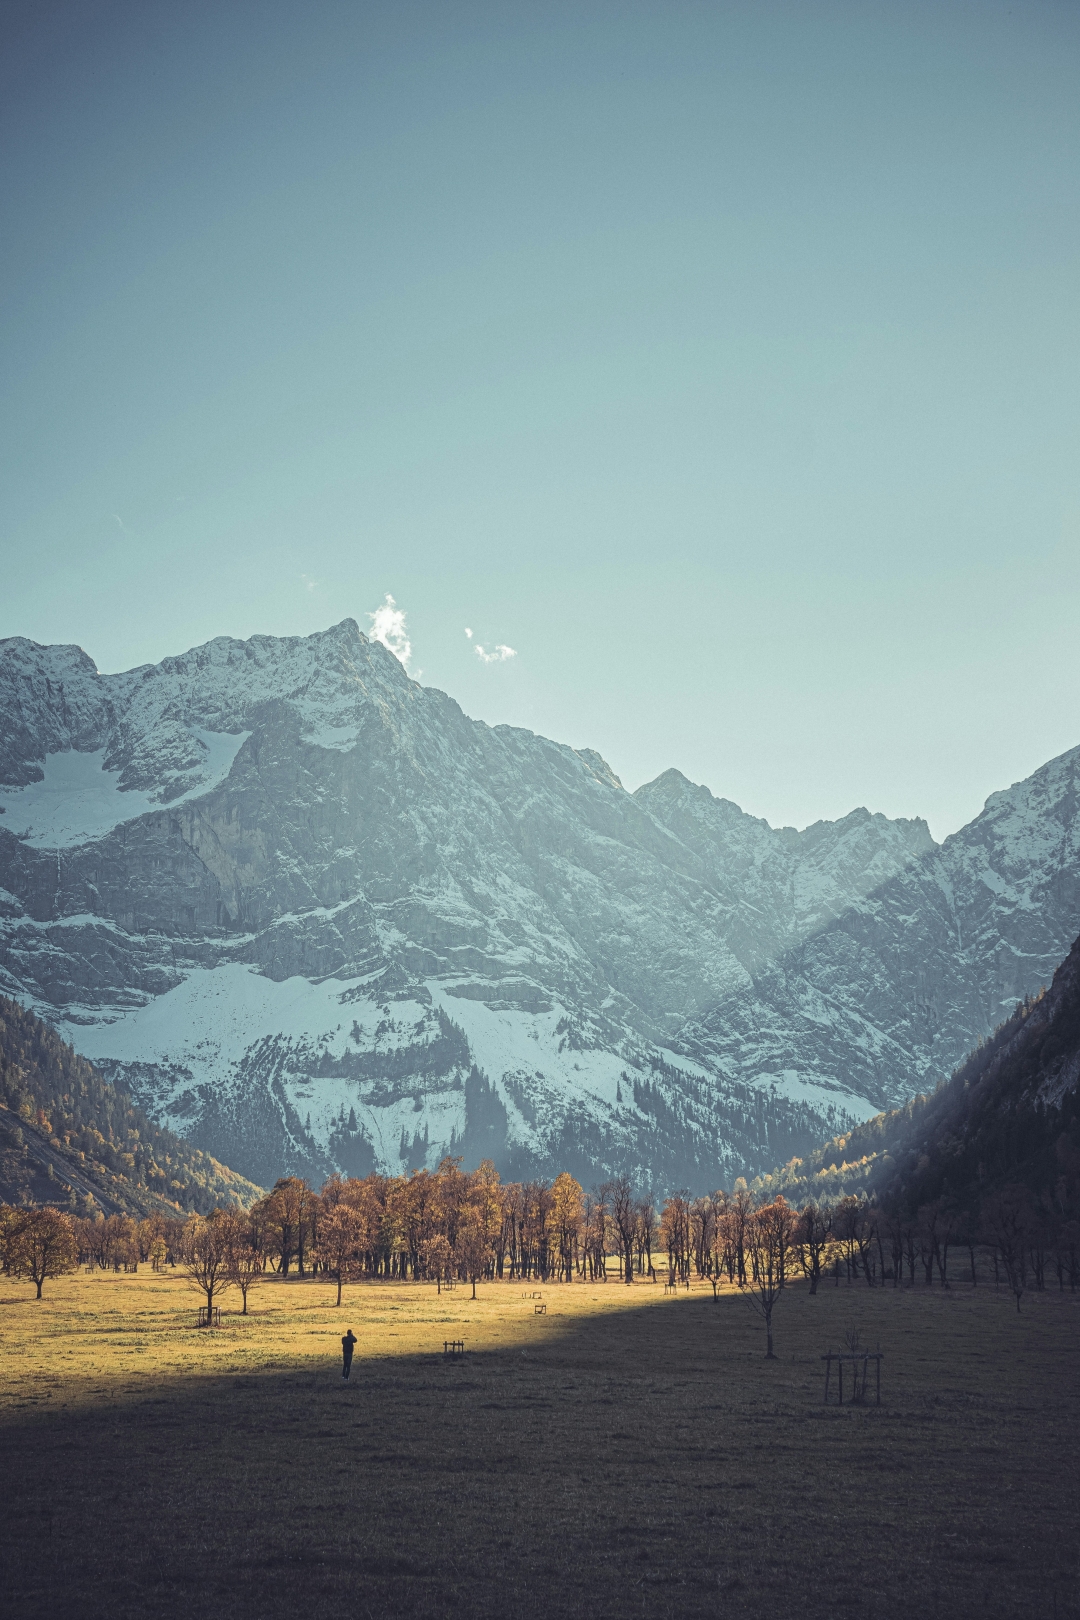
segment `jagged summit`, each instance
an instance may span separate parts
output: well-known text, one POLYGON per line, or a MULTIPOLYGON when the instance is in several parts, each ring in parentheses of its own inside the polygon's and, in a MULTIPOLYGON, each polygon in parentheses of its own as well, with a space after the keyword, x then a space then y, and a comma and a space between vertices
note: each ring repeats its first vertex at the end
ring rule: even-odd
POLYGON ((258 1181, 292 1165, 312 1170, 424 1162, 476 1147, 518 1167, 630 1168, 701 1185, 777 1159, 921 1086, 930 1063, 957 1057, 998 1017, 1002 1000, 1042 983, 1077 930, 1075 771, 1059 761, 990 803, 979 819, 938 850, 923 823, 858 812, 800 831, 773 828, 671 770, 631 795, 597 752, 470 719, 448 695, 412 681, 397 659, 348 620, 311 637, 216 639, 159 665, 103 676, 81 650, 7 641, 0 658, 0 987, 46 1016, 168 1123, 258 1181))

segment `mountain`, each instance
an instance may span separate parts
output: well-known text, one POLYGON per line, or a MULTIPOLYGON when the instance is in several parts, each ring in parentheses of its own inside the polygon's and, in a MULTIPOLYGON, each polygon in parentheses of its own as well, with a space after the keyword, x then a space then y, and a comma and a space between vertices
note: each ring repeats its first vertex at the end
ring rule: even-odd
POLYGON ((851 903, 844 912, 754 972, 752 988, 739 987, 682 1032, 682 1040, 719 1067, 775 1074, 795 1087, 818 1084, 839 1072, 867 1100, 885 1109, 938 1082, 1021 999, 1048 983, 1080 926, 1080 749, 1073 749, 1006 791, 993 794, 976 820, 851 903))
POLYGON ((203 1212, 219 1204, 249 1205, 262 1190, 156 1125, 37 1017, 0 995, 0 1202, 69 1204, 78 1210, 145 1215, 194 1209, 203 1212))
POLYGON ((80 649, 7 640, 0 656, 0 985, 55 1023, 156 1117, 255 1179, 431 1163, 448 1150, 524 1175, 565 1166, 586 1177, 624 1168, 659 1184, 705 1187, 778 1161, 914 1092, 937 1064, 949 1068, 1001 1015, 1001 1003, 1045 982, 1078 926, 1075 779, 1080 751, 1064 756, 939 849, 921 821, 896 821, 864 811, 801 831, 773 828, 671 771, 631 795, 597 753, 469 719, 447 695, 413 682, 395 657, 348 621, 310 638, 221 639, 155 666, 103 676, 80 649))
POLYGON ((1025 1187, 1038 1203, 1075 1222, 1080 1211, 1080 938, 1054 976, 1049 991, 1022 1001, 1013 1014, 930 1094, 913 1098, 901 1109, 879 1115, 767 1179, 770 1184, 796 1200, 829 1200, 843 1193, 866 1191, 887 1206, 911 1213, 941 1198, 964 1212, 977 1214, 987 1197, 1015 1186, 1025 1187))

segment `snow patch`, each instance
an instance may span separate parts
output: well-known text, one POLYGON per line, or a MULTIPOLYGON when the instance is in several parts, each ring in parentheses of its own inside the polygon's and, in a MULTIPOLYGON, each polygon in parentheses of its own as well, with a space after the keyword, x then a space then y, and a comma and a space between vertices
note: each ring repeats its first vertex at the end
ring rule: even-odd
POLYGON ((359 735, 359 727, 357 722, 338 724, 313 724, 305 727, 301 739, 305 744, 335 751, 348 752, 356 745, 359 735))
MULTIPOLYGON (((66 848, 102 838, 122 824, 164 807, 159 797, 138 789, 122 790, 118 785, 121 772, 104 769, 105 748, 92 752, 64 751, 45 755, 43 780, 21 787, 0 787, 0 807, 7 818, 3 825, 23 841, 39 848, 66 848)), ((227 779, 239 750, 252 733, 214 733, 191 728, 206 750, 199 781, 167 804, 169 808, 212 791, 227 779)))

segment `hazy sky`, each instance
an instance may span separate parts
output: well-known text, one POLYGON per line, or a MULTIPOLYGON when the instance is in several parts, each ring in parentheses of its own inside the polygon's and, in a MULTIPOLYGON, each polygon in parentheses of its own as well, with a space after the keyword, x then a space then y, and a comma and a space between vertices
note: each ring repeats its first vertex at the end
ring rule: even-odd
POLYGON ((1080 740, 1080 6, 1025 0, 744 3, 389 3, 8 1, 0 11, 0 462, 0 634, 80 643, 106 671, 162 657, 220 634, 303 633, 375 610, 389 592, 406 613, 414 673, 452 693, 469 713, 600 749, 631 787, 671 765, 778 824, 870 809, 927 816, 938 837, 977 813, 985 797, 1080 740))

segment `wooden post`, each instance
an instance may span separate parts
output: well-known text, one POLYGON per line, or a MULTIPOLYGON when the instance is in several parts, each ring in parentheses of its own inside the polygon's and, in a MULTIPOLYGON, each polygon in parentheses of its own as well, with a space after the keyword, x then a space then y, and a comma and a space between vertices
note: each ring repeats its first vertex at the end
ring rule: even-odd
POLYGON ((881 1357, 879 1353, 876 1358, 876 1404, 880 1407, 880 1367, 881 1357))
POLYGON ((825 1358, 827 1363, 825 1387, 824 1400, 824 1404, 828 1404, 828 1400, 831 1372, 832 1356, 830 1352, 825 1358))
POLYGON ((839 1393, 839 1400, 838 1404, 842 1406, 843 1402, 843 1361, 842 1357, 838 1357, 839 1393))

